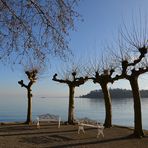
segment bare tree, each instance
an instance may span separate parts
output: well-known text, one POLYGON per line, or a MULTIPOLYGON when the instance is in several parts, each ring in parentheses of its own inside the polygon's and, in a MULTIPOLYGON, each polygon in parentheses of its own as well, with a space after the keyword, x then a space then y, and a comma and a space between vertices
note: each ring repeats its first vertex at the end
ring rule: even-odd
POLYGON ((74 10, 75 5, 77 4, 78 0, 47 0, 43 1, 39 0, 0 0, 0 60, 10 59, 10 62, 19 63, 25 62, 25 57, 29 57, 43 61, 48 58, 50 54, 54 54, 63 57, 65 56, 65 51, 68 51, 68 41, 66 38, 68 35, 69 29, 74 29, 74 19, 80 15, 74 10))
POLYGON ((130 29, 130 32, 125 25, 124 32, 122 29, 121 34, 122 42, 119 42, 120 53, 120 58, 118 58, 119 63, 118 64, 118 68, 115 70, 113 80, 114 81, 121 79, 127 79, 130 83, 133 95, 134 107, 134 136, 139 137, 143 137, 144 135, 144 133, 142 127, 142 121, 141 104, 141 100, 138 82, 138 79, 141 74, 148 72, 147 59, 148 44, 147 43, 147 29, 145 25, 145 28, 141 28, 141 25, 139 30, 136 26, 133 26, 133 30, 130 29))
POLYGON ((30 60, 29 65, 25 66, 25 73, 29 81, 28 84, 25 84, 23 80, 18 81, 18 84, 22 87, 24 87, 27 91, 28 106, 27 113, 27 118, 25 123, 30 124, 32 124, 32 98, 33 96, 32 91, 32 87, 36 82, 39 77, 43 72, 44 71, 42 63, 41 66, 38 62, 38 65, 34 63, 33 64, 30 60))
POLYGON ((143 137, 144 135, 142 127, 142 121, 141 104, 141 100, 139 88, 138 81, 138 77, 142 74, 146 72, 148 72, 148 68, 146 64, 142 65, 138 63, 141 62, 142 58, 144 58, 147 52, 147 47, 142 46, 144 47, 140 48, 139 47, 140 52, 140 56, 132 62, 130 62, 126 59, 125 58, 122 62, 122 73, 120 75, 116 75, 113 79, 113 81, 115 81, 121 79, 125 79, 129 80, 131 87, 133 95, 134 107, 134 135, 137 137, 143 137), (140 67, 138 66, 137 68, 137 64, 141 65, 140 67))
POLYGON ((112 127, 112 104, 110 93, 108 89, 108 83, 112 83, 113 82, 111 76, 114 71, 113 68, 110 67, 108 63, 108 62, 107 58, 104 63, 104 59, 102 57, 102 62, 100 62, 94 63, 94 61, 91 65, 91 69, 93 70, 89 70, 89 73, 88 71, 90 77, 88 78, 91 79, 92 79, 94 83, 99 83, 101 87, 104 97, 105 107, 105 118, 104 125, 107 129, 108 128, 112 127))
POLYGON ((66 77, 62 79, 58 79, 57 77, 57 74, 54 75, 52 80, 55 81, 60 82, 58 83, 63 83, 67 85, 68 85, 69 89, 69 102, 68 117, 68 123, 70 124, 74 124, 75 119, 74 116, 74 99, 75 87, 79 87, 79 86, 84 84, 87 80, 89 78, 85 77, 80 77, 79 75, 79 71, 77 66, 76 68, 72 68, 72 70, 69 70, 68 74, 66 71, 65 76, 66 77))

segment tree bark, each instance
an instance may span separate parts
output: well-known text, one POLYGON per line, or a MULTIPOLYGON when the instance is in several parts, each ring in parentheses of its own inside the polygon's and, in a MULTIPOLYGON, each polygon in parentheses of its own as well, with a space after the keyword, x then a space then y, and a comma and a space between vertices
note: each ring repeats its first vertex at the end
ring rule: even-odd
POLYGON ((75 87, 71 86, 69 86, 69 106, 68 119, 68 123, 70 124, 74 124, 74 93, 75 87))
POLYGON ((112 127, 112 107, 110 93, 109 91, 106 83, 102 83, 101 85, 100 83, 103 92, 105 104, 105 114, 106 112, 104 125, 107 129, 108 128, 112 127))
POLYGON ((144 135, 142 128, 142 120, 141 105, 140 94, 139 90, 138 81, 138 77, 133 77, 133 76, 129 79, 132 90, 133 95, 134 107, 134 136, 139 137, 143 137, 144 135))
POLYGON ((32 98, 31 89, 27 89, 27 91, 28 95, 27 93, 28 101, 28 105, 27 114, 27 118, 26 123, 30 125, 31 123, 32 125, 32 98))

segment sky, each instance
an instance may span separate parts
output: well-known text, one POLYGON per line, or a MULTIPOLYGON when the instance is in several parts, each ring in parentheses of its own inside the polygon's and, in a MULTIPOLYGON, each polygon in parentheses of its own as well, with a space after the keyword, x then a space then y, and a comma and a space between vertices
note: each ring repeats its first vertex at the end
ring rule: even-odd
MULTIPOLYGON (((75 27, 74 31, 70 31, 69 38, 69 46, 72 51, 74 55, 74 61, 80 61, 86 63, 86 57, 92 58, 96 58, 100 59, 103 51, 106 44, 110 44, 112 42, 117 38, 119 29, 124 22, 129 23, 132 17, 134 17, 137 19, 140 13, 147 15, 148 11, 147 7, 148 5, 148 0, 81 0, 78 5, 76 9, 82 17, 83 21, 79 20, 75 20, 75 27)), ((63 65, 67 65, 58 58, 52 58, 50 63, 48 72, 44 73, 33 87, 33 95, 41 97, 68 97, 68 89, 67 85, 62 84, 52 81, 52 76, 63 68, 63 65)), ((26 90, 20 87, 17 82, 23 79, 26 83, 28 82, 23 70, 23 68, 12 69, 9 65, 4 65, 0 64, 0 94, 0 98, 5 97, 12 97, 26 95, 26 90)), ((87 93, 92 90, 100 89, 99 84, 93 84, 92 82, 88 82, 78 88, 77 87, 75 92, 75 96, 79 96, 87 93)), ((117 81, 113 85, 109 84, 109 88, 123 88, 130 89, 129 81, 124 80, 117 81)), ((145 74, 139 78, 139 85, 140 89, 148 89, 148 76, 145 74)))

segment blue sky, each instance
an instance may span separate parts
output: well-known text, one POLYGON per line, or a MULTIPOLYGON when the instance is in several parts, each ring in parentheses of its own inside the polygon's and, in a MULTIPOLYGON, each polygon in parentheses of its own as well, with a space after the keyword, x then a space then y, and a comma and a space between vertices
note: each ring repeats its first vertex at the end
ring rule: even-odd
MULTIPOLYGON (((92 58, 97 52, 97 58, 100 59, 100 54, 103 50, 106 43, 110 43, 114 41, 117 37, 118 31, 124 21, 126 22, 130 22, 132 17, 138 17, 140 12, 146 15, 148 12, 147 5, 148 7, 148 0, 81 0, 77 8, 76 7, 77 11, 81 14, 84 21, 75 21, 75 27, 76 27, 74 31, 70 31, 70 48, 75 56, 76 60, 81 59, 82 63, 88 57, 92 58)), ((63 63, 59 59, 53 58, 50 65, 49 71, 44 74, 33 87, 33 94, 38 96, 57 97, 61 97, 68 96, 68 86, 51 81, 53 74, 62 68, 63 63)), ((0 78, 0 97, 19 96, 25 95, 26 90, 18 85, 17 81, 22 79, 27 81, 24 74, 23 69, 20 68, 15 70, 12 70, 10 66, 0 64, 1 67, 0 72, 1 77, 0 78)), ((98 84, 94 84, 88 81, 86 84, 76 89, 75 95, 77 96, 88 93, 91 89, 92 90, 100 88, 98 84)), ((115 83, 113 85, 109 85, 109 87, 114 88, 131 88, 127 80, 123 80, 115 83)), ((145 75, 141 76, 139 80, 140 89, 148 89, 148 78, 145 73, 145 75)))

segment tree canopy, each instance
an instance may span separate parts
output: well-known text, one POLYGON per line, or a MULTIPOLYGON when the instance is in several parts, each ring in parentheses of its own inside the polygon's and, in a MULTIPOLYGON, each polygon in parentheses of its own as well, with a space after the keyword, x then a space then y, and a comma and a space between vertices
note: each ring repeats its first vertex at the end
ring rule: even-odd
POLYGON ((74 10, 75 5, 77 4, 78 0, 38 0, 0 0, 0 60, 6 61, 8 58, 11 62, 17 63, 15 62, 21 63, 26 62, 26 58, 30 58, 33 60, 39 60, 43 62, 45 58, 49 58, 49 55, 58 55, 64 58, 65 53, 68 49, 68 42, 67 38, 69 30, 74 28, 74 19, 80 15, 74 10))

